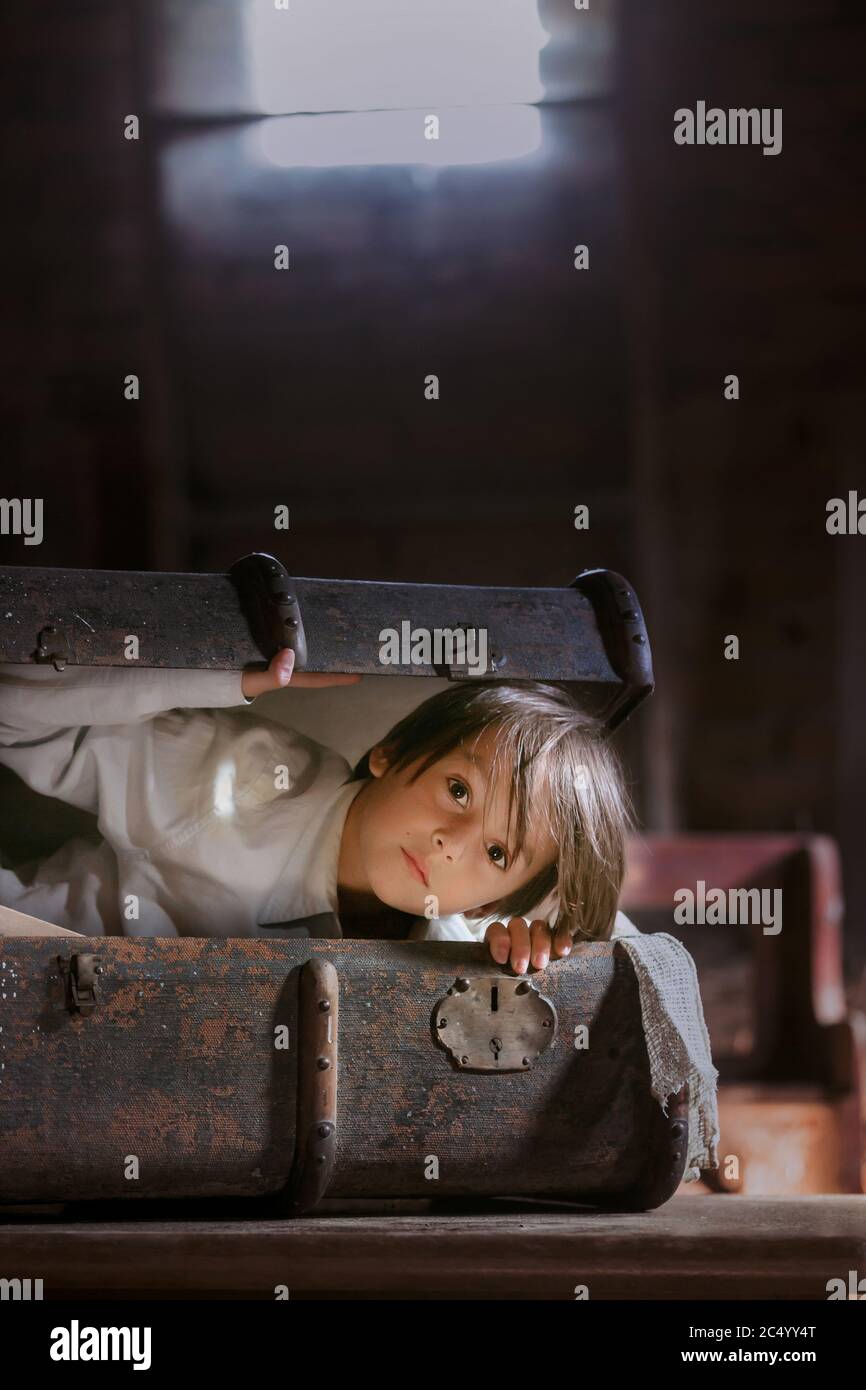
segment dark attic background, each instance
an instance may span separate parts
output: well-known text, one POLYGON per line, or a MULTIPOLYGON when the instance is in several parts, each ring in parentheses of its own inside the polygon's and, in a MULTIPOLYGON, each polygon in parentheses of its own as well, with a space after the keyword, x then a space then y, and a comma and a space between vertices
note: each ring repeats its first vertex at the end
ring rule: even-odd
POLYGON ((3 495, 45 498, 45 538, 38 550, 4 536, 8 563, 118 568, 222 570, 248 549, 273 549, 296 575, 513 585, 564 585, 588 565, 622 570, 638 588, 651 633, 658 686, 626 739, 643 823, 652 830, 828 831, 843 847, 851 973, 863 970, 866 866, 863 843, 866 538, 826 534, 826 501, 866 487, 862 441, 864 336, 864 8, 831 0, 623 1, 576 10, 570 0, 342 4, 297 0, 281 15, 269 0, 53 0, 4 6, 4 174, 3 495), (673 110, 697 102, 783 108, 783 149, 681 147, 673 141, 673 110), (420 111, 440 113, 440 142, 419 140, 420 111), (273 531, 274 506, 290 507, 290 532, 273 531), (124 399, 126 374, 140 376, 141 400, 124 399), (739 375, 740 400, 724 399, 725 374, 739 375), (740 660, 723 659, 726 635, 740 636, 740 660), (275 245, 290 247, 289 272, 274 269, 275 245), (589 246, 589 270, 574 269, 575 245, 589 246), (127 115, 140 117, 140 139, 123 138, 127 115), (439 376, 440 399, 424 399, 428 374, 439 376), (577 505, 589 507, 589 530, 574 529, 577 505))

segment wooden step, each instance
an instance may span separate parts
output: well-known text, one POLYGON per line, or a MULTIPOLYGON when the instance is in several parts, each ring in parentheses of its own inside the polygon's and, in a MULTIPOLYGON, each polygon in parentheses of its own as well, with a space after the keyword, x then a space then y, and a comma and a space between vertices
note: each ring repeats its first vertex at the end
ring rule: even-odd
POLYGON ((39 1271, 46 1297, 101 1298, 112 1289, 118 1297, 274 1298, 275 1285, 287 1285, 291 1297, 560 1299, 574 1302, 576 1286, 585 1286, 590 1299, 828 1299, 828 1280, 848 1281, 850 1270, 866 1276, 866 1197, 829 1196, 768 1200, 716 1195, 698 1203, 678 1197, 648 1213, 579 1213, 477 1204, 464 1214, 323 1216, 289 1220, 259 1219, 143 1219, 145 1213, 109 1220, 10 1218, 6 1209, 0 1221, 0 1265, 6 1271, 39 1271))

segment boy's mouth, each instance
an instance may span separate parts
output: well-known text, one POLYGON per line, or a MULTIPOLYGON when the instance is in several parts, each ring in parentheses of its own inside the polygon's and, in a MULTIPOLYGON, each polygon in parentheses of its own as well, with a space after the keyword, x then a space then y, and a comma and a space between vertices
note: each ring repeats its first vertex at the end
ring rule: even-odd
POLYGON ((428 886, 428 879, 421 866, 417 860, 401 847, 401 850, 413 874, 426 886, 428 886))

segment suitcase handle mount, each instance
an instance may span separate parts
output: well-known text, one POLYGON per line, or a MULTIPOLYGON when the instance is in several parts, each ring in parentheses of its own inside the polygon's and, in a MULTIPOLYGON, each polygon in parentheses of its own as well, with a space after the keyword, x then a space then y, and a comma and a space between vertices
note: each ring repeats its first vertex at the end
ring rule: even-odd
POLYGON ((252 552, 231 565, 229 576, 238 593, 243 611, 258 646, 269 661, 281 649, 287 646, 295 653, 295 671, 305 670, 307 660, 307 646, 300 606, 293 584, 284 567, 274 556, 260 552, 252 552))

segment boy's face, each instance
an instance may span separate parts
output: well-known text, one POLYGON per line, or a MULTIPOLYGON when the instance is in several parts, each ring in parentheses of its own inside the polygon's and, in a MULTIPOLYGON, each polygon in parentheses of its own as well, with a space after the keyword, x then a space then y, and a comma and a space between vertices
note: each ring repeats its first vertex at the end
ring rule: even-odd
POLYGON ((410 777, 423 760, 419 759, 397 774, 391 771, 382 744, 369 753, 371 779, 350 805, 341 846, 338 876, 341 885, 362 894, 371 893, 383 904, 422 917, 431 897, 435 899, 426 915, 440 917, 459 912, 481 917, 495 911, 498 902, 528 881, 556 859, 556 845, 547 832, 527 828, 527 838, 520 856, 512 856, 514 837, 507 824, 508 787, 503 776, 498 787, 487 790, 487 774, 495 742, 495 727, 490 727, 465 747, 456 747, 410 783, 410 777))

